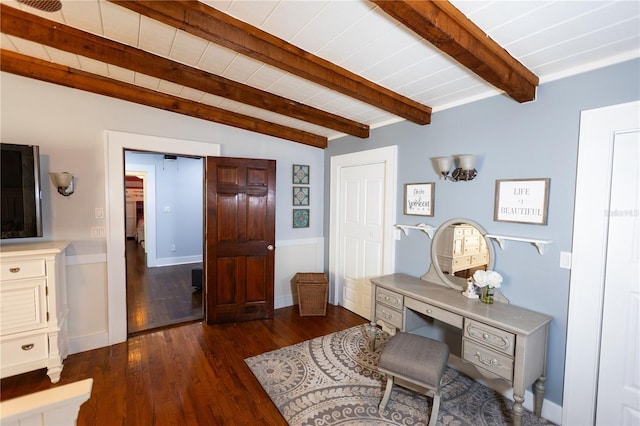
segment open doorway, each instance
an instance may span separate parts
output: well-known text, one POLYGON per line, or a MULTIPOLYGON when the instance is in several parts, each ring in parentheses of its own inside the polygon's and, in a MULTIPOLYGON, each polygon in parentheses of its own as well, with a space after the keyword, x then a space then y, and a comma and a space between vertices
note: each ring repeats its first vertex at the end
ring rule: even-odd
POLYGON ((182 157, 165 153, 130 151, 125 149, 125 236, 127 319, 127 334, 130 335, 170 325, 203 319, 202 263, 203 243, 203 159, 199 157, 182 157))

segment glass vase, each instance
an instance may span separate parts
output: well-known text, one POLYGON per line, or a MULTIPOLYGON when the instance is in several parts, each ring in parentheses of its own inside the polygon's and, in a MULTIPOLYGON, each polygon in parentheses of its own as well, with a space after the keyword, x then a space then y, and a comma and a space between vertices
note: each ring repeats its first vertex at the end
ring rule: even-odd
POLYGON ((481 296, 480 299, 483 303, 492 304, 494 301, 494 289, 487 286, 482 288, 481 296))

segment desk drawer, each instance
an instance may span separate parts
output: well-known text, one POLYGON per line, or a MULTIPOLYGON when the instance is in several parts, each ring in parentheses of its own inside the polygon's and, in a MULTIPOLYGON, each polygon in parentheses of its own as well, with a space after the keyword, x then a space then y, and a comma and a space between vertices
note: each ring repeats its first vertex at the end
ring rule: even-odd
POLYGON ((406 307, 415 311, 426 315, 455 327, 461 329, 463 325, 463 317, 452 312, 413 299, 407 298, 405 302, 406 307))
POLYGON ((402 310, 403 306, 403 295, 378 287, 376 289, 376 301, 384 304, 395 309, 402 310))
POLYGON ((511 356, 515 355, 514 354, 515 335, 502 330, 467 318, 465 321, 464 336, 472 339, 482 344, 511 356))
POLYGON ((513 359, 497 352, 489 349, 468 339, 463 338, 463 359, 487 371, 503 378, 512 383, 513 378, 513 359))
POLYGON ((402 312, 390 308, 384 305, 378 303, 376 306, 376 320, 381 320, 390 325, 402 330, 403 329, 402 318, 402 312))
POLYGON ((37 277, 42 277, 46 275, 46 268, 44 259, 35 259, 31 260, 13 260, 3 261, 0 265, 0 280, 4 282, 5 281, 37 277))

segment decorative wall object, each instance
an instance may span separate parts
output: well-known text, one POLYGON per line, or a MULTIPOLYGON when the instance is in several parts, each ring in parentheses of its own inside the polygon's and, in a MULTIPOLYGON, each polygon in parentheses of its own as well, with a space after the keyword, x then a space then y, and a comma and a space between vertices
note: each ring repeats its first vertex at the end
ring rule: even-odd
POLYGON ((405 184, 404 205, 404 214, 407 215, 430 216, 434 216, 434 183, 413 183, 409 184, 405 184))
POLYGON ((293 228, 305 228, 309 227, 309 209, 293 209, 293 228))
POLYGON ((302 165, 294 164, 292 168, 292 184, 309 184, 310 178, 309 173, 310 173, 308 165, 302 165))
POLYGON ((516 179, 496 180, 495 192, 494 221, 501 222, 510 222, 541 225, 547 225, 548 195, 550 178, 541 178, 539 179, 516 179))
POLYGON ((293 189, 293 195, 292 204, 295 206, 309 206, 309 200, 310 188, 306 187, 294 186, 293 189))

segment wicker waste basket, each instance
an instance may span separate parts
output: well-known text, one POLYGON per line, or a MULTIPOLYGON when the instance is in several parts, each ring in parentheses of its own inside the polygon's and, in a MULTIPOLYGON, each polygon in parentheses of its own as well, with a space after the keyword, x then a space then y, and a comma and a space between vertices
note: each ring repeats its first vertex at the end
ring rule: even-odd
POLYGON ((328 293, 328 283, 324 273, 297 273, 294 278, 297 287, 299 308, 300 316, 325 316, 326 312, 328 293))

